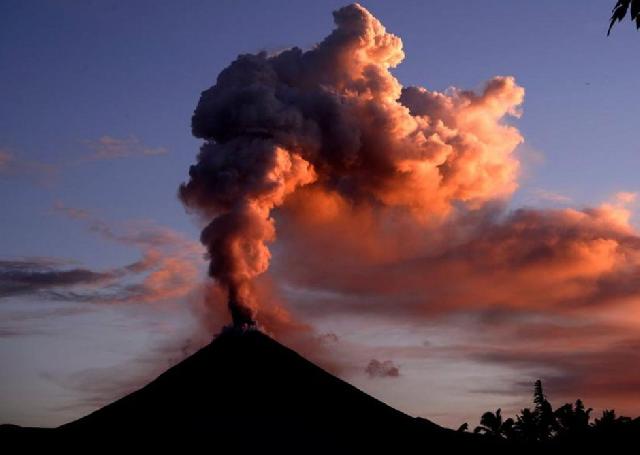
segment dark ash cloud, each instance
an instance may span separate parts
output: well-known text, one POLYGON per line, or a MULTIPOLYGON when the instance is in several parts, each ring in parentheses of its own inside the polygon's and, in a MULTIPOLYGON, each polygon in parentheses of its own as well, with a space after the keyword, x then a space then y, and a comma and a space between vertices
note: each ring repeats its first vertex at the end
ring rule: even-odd
POLYGON ((0 260, 0 299, 6 297, 38 294, 58 288, 65 288, 83 285, 95 285, 111 281, 117 277, 118 273, 112 271, 106 272, 98 272, 83 268, 67 268, 53 260, 41 259, 18 259, 16 260, 0 260))
POLYGON ((369 363, 365 369, 365 372, 372 378, 381 378, 388 377, 392 378, 399 377, 400 373, 399 368, 390 360, 380 361, 373 358, 369 363))

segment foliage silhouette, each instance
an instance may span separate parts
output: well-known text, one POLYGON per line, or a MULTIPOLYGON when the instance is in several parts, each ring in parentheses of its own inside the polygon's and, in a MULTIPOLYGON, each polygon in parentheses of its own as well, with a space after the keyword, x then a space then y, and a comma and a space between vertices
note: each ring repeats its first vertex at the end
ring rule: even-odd
POLYGON ((503 421, 500 407, 498 408, 495 413, 488 411, 483 414, 480 420, 480 425, 474 429, 474 433, 488 435, 497 438, 508 438, 512 431, 514 423, 512 417, 503 421))
POLYGON ((585 409, 583 401, 579 399, 575 401, 575 405, 568 403, 560 407, 554 411, 554 415, 556 422, 556 427, 557 435, 584 433, 589 429, 589 421, 592 408, 585 409))
POLYGON ((514 438, 520 441, 527 442, 534 442, 538 440, 538 427, 536 415, 528 408, 522 409, 521 414, 516 416, 516 422, 514 426, 514 438))
POLYGON ((612 15, 610 19, 610 23, 607 35, 609 35, 615 23, 622 21, 629 11, 630 19, 636 22, 637 29, 640 29, 640 0, 618 0, 614 7, 612 11, 612 15))
POLYGON ((533 408, 525 408, 516 416, 515 421, 511 418, 504 420, 500 408, 495 413, 487 412, 482 415, 479 426, 473 432, 495 439, 499 438, 523 447, 540 446, 570 450, 580 447, 590 450, 597 448, 609 448, 613 443, 623 447, 627 444, 640 442, 640 418, 633 419, 623 416, 617 416, 614 410, 605 409, 600 417, 590 424, 592 408, 587 408, 579 398, 574 404, 567 403, 554 410, 546 396, 541 381, 537 380, 534 385, 533 408))
POLYGON ((556 422, 553 410, 551 405, 547 399, 544 393, 541 380, 538 379, 534 385, 534 400, 535 407, 534 416, 537 429, 537 440, 547 440, 551 438, 556 428, 556 422))
POLYGON ((612 430, 620 427, 631 422, 633 420, 628 417, 622 416, 616 416, 615 410, 610 410, 606 409, 602 411, 602 415, 600 418, 596 418, 593 427, 603 430, 612 430))

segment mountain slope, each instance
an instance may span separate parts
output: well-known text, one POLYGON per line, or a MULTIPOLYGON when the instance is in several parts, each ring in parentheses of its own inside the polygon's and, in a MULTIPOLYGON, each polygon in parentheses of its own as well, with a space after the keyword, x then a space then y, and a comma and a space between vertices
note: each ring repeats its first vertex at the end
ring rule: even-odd
POLYGON ((390 407, 326 372, 257 330, 224 333, 207 346, 167 371, 143 388, 78 420, 59 427, 55 432, 58 438, 74 440, 90 436, 142 441, 151 438, 185 442, 196 445, 206 444, 213 447, 234 447, 236 452, 243 453, 258 449, 284 453, 356 453, 389 450, 393 452, 411 450, 416 447, 465 447, 472 444, 476 449, 487 443, 471 434, 461 434, 440 427, 424 419, 416 419, 390 407))

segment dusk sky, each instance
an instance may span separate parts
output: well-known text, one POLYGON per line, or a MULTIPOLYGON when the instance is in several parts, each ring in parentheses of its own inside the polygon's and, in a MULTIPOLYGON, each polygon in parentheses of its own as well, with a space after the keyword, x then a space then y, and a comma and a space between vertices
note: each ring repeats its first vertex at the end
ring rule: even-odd
MULTIPOLYGON (((376 37, 367 56, 355 55, 352 66, 336 69, 334 92, 356 104, 365 100, 381 108, 357 126, 388 154, 425 146, 445 161, 448 178, 431 185, 432 159, 410 154, 392 163, 407 179, 377 175, 363 164, 350 175, 332 162, 284 151, 288 158, 310 164, 269 206, 276 230, 275 241, 264 235, 272 255, 269 270, 255 274, 256 319, 268 333, 370 394, 403 411, 454 427, 465 421, 475 424, 482 412, 499 407, 511 414, 528 404, 532 381, 542 378, 555 405, 580 397, 593 408, 612 407, 631 416, 640 414, 640 238, 634 212, 639 191, 638 89, 640 34, 625 20, 606 36, 612 1, 365 1, 356 15, 376 37), (350 79, 362 58, 379 73, 362 83, 350 79), (375 119, 390 127, 388 143, 376 139, 375 119), (408 124, 421 134, 401 136, 408 124), (383 33, 366 10, 387 28, 383 33), (370 85, 361 94, 356 82, 370 85)), ((332 12, 346 5, 336 1, 2 1, 0 7, 0 424, 55 426, 83 415, 139 387, 205 343, 229 321, 222 290, 213 287, 200 235, 211 210, 197 189, 177 195, 204 140, 192 136, 191 119, 200 96, 239 55, 266 52, 267 65, 286 65, 271 60, 292 47, 311 50, 335 29, 332 12)), ((324 79, 309 77, 308 86, 324 87, 324 79)))

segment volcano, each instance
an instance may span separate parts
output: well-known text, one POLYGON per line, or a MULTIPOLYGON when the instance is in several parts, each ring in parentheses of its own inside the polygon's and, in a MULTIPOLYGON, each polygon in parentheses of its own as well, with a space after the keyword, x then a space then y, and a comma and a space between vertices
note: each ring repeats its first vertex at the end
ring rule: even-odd
POLYGON ((273 453, 360 453, 368 451, 413 452, 414 448, 423 446, 462 449, 473 446, 475 451, 489 443, 476 435, 445 429, 425 419, 412 417, 394 409, 325 371, 256 329, 244 330, 231 330, 219 335, 208 345, 162 374, 146 386, 80 419, 50 430, 25 429, 7 427, 1 432, 19 439, 23 435, 33 442, 38 439, 77 440, 89 439, 115 441, 184 441, 188 444, 216 448, 230 448, 237 453, 246 453, 257 450, 273 453))

